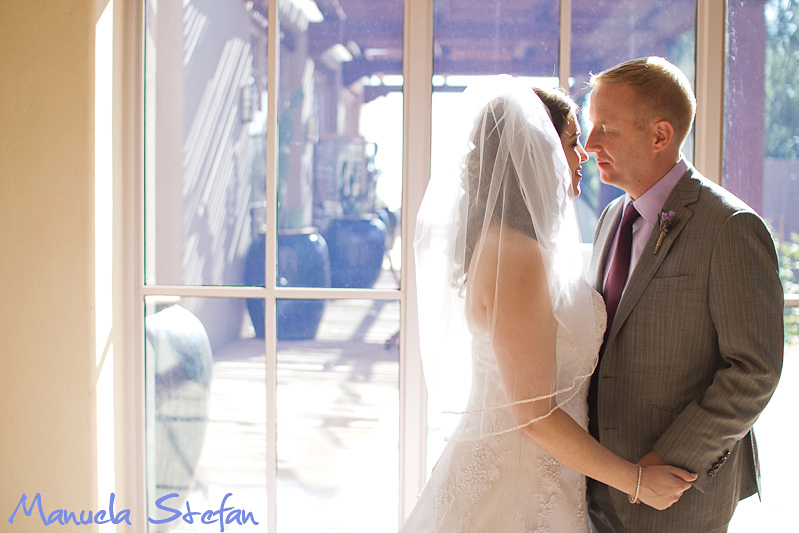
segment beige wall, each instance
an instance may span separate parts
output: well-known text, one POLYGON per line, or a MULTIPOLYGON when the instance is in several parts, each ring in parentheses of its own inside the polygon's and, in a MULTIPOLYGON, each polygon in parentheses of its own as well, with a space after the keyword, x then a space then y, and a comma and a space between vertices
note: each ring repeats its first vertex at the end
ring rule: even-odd
MULTIPOLYGON (((54 509, 95 509, 98 496, 96 486, 95 384, 94 277, 94 44, 95 2, 91 0, 3 0, 0 5, 0 362, 0 517, 3 530, 12 526, 6 522, 22 494, 42 493, 46 513, 54 509)), ((18 515, 12 530, 23 531, 48 530, 39 522, 18 515)), ((73 527, 69 530, 92 531, 92 526, 73 527)))

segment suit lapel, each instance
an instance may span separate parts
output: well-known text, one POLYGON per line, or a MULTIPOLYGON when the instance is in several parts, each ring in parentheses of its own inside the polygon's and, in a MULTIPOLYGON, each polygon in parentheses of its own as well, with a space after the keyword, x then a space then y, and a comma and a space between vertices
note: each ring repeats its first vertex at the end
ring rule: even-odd
POLYGON ((677 184, 663 206, 663 211, 675 211, 675 222, 669 229, 656 255, 654 251, 660 232, 659 226, 654 227, 646 242, 640 257, 628 281, 619 304, 607 342, 609 344, 614 338, 667 256, 672 245, 686 226, 694 212, 687 206, 697 201, 699 197, 700 187, 700 182, 693 178, 693 169, 689 168, 677 184))
POLYGON ((589 271, 594 288, 601 293, 603 292, 603 282, 605 266, 608 253, 620 221, 623 205, 623 201, 624 195, 620 199, 611 204, 604 216, 604 220, 601 223, 599 232, 596 239, 595 246, 599 247, 599 253, 592 254, 591 262, 589 271))

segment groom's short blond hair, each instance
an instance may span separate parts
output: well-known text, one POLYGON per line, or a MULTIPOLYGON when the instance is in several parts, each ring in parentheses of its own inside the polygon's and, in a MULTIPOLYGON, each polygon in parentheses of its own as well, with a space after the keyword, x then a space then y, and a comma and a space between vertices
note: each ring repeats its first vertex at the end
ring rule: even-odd
POLYGON ((634 89, 638 106, 635 115, 640 119, 638 123, 641 128, 654 121, 666 120, 673 126, 675 138, 681 147, 687 137, 692 125, 696 110, 696 100, 689 81, 681 70, 663 58, 655 56, 630 60, 591 76, 590 83, 591 87, 616 83, 626 84, 634 89))

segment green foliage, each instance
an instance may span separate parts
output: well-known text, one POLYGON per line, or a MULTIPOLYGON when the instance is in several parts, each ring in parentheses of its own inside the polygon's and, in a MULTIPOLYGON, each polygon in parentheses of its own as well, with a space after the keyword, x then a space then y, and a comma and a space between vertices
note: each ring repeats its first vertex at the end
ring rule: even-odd
MULTIPOLYGON (((765 69, 765 145, 767 157, 782 158, 799 158, 799 67, 799 0, 768 0, 765 5, 767 39, 765 69)), ((780 276, 785 294, 799 294, 799 235, 792 233, 786 242, 775 238, 780 264, 780 276)), ((785 308, 784 319, 785 342, 791 344, 799 342, 799 307, 785 308)))
POLYGON ((770 157, 791 158, 799 158, 799 67, 799 29, 799 0, 768 0, 765 7, 766 23, 768 36, 767 40, 765 70, 765 87, 766 155, 770 157))
MULTIPOLYGON (((799 273, 799 234, 792 233, 789 241, 781 241, 775 239, 778 253, 780 278, 783 285, 784 294, 799 294, 799 279, 797 276, 799 273)), ((785 340, 786 344, 793 344, 799 341, 799 308, 793 307, 785 308, 784 319, 784 326, 785 340)))

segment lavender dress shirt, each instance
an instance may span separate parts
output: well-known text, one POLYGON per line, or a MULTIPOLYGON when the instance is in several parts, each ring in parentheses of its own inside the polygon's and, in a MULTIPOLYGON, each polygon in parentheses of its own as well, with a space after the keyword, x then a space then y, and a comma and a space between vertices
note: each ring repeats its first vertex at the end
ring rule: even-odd
MULTIPOLYGON (((641 255, 644 246, 652 230, 659 225, 660 214, 663 206, 676 185, 688 169, 687 163, 682 157, 668 173, 637 199, 633 199, 629 194, 625 193, 624 204, 625 206, 633 200, 634 206, 641 216, 633 225, 632 249, 628 279, 632 273, 641 255)), ((608 255, 609 259, 615 257, 615 251, 617 244, 619 227, 617 228, 608 255)), ((603 284, 607 282, 607 277, 610 270, 610 261, 605 266, 603 284)))

